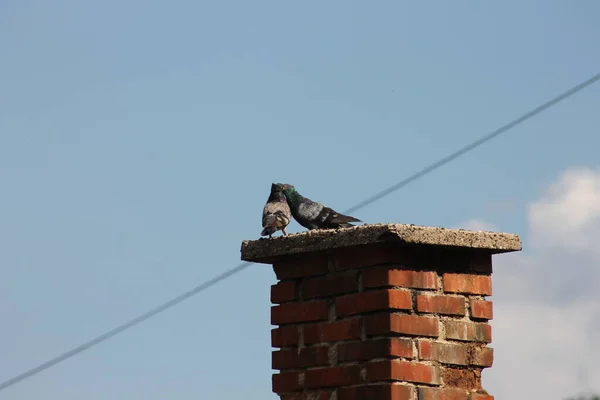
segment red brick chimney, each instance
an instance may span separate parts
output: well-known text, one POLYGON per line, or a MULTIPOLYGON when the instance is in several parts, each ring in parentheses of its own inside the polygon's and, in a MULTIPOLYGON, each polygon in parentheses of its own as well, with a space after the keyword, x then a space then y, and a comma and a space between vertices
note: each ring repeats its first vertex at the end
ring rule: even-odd
POLYGON ((272 330, 272 346, 279 349, 272 353, 272 368, 280 371, 272 379, 273 391, 286 400, 493 400, 482 387, 481 371, 493 364, 493 349, 487 346, 491 341, 492 303, 484 298, 492 294, 492 254, 521 250, 520 237, 510 234, 458 230, 395 224, 377 224, 339 230, 311 231, 289 236, 243 242, 241 251, 243 260, 272 264, 279 282, 271 287, 271 322, 279 327, 272 330))

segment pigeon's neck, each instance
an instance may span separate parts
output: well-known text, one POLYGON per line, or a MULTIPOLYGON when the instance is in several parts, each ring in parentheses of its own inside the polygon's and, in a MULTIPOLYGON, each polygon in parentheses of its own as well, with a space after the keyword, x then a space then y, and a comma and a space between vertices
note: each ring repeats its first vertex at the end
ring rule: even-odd
POLYGON ((283 193, 279 192, 274 192, 276 193, 271 193, 268 199, 268 202, 284 202, 286 201, 285 196, 283 193))
POLYGON ((291 205, 299 205, 304 199, 298 192, 294 191, 293 192, 287 193, 286 192, 286 196, 291 205))

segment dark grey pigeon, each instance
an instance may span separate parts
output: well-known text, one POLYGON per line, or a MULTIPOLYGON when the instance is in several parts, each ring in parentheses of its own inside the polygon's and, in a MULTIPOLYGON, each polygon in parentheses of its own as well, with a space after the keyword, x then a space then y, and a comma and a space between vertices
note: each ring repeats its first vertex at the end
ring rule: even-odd
POLYGON ((317 229, 326 229, 345 228, 354 226, 349 222, 363 222, 360 220, 350 216, 343 215, 324 205, 313 201, 299 194, 293 185, 287 184, 276 184, 281 187, 284 194, 290 207, 292 216, 301 225, 310 230, 317 229))
POLYGON ((272 234, 279 230, 281 230, 284 236, 288 234, 285 229, 291 220, 291 211, 285 196, 281 190, 282 188, 276 184, 272 184, 269 197, 263 209, 262 220, 263 229, 260 236, 264 236, 268 235, 271 239, 272 234))

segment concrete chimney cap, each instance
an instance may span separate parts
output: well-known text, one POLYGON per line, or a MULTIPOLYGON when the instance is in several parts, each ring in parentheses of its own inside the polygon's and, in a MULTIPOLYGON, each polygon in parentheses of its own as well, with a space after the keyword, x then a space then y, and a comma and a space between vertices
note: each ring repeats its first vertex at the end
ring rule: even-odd
POLYGON ((388 224, 367 224, 350 228, 322 230, 311 230, 300 233, 274 237, 270 239, 261 239, 242 242, 241 251, 242 260, 261 263, 271 263, 275 258, 305 253, 311 253, 357 246, 382 243, 404 245, 418 245, 473 249, 477 249, 492 254, 520 251, 522 247, 521 241, 518 235, 505 233, 456 229, 392 223, 388 224))

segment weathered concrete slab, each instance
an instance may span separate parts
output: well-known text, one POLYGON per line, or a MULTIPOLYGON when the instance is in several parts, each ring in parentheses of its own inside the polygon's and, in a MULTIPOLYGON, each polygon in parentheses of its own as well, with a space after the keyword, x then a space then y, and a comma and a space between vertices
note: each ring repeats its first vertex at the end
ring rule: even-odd
POLYGON ((351 228, 324 230, 315 230, 284 236, 242 242, 241 251, 242 260, 261 263, 269 263, 276 258, 290 255, 338 249, 346 247, 384 243, 396 243, 400 245, 412 244, 458 248, 467 248, 485 250, 492 254, 509 252, 522 250, 522 246, 519 236, 515 234, 432 227, 403 224, 368 224, 351 228))

